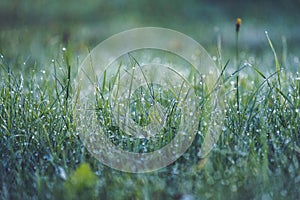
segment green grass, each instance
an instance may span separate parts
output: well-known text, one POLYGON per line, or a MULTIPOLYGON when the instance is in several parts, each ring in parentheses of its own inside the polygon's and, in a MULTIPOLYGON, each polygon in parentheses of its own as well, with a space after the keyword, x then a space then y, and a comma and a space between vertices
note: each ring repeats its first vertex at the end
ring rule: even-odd
MULTIPOLYGON (((190 194, 196 199, 295 199, 299 196, 300 178, 300 75, 289 70, 288 67, 279 70, 278 58, 268 57, 274 64, 258 63, 247 64, 240 68, 239 77, 239 108, 237 113, 237 106, 235 82, 237 73, 229 73, 231 64, 218 66, 223 72, 219 80, 223 82, 225 90, 224 102, 226 112, 223 129, 217 144, 207 158, 200 160, 197 155, 207 127, 204 116, 209 115, 208 111, 204 112, 199 122, 199 131, 193 143, 183 156, 169 166, 154 172, 142 174, 123 173, 104 166, 87 151, 80 139, 73 120, 72 97, 78 62, 72 59, 72 47, 62 52, 45 69, 35 64, 26 64, 27 71, 16 71, 22 67, 17 60, 15 66, 9 63, 2 56, 0 64, 0 153, 0 198, 5 199, 68 199, 72 198, 103 199, 177 199, 190 194), (262 66, 270 70, 260 70, 262 66)), ((103 125, 112 124, 107 102, 100 98, 98 102, 98 109, 103 111, 99 118, 103 118, 103 125)), ((135 147, 142 141, 127 143, 130 138, 121 141, 117 137, 115 142, 123 147, 129 144, 129 150, 138 151, 135 147)), ((137 116, 144 112, 148 106, 138 102, 135 107, 137 116)), ((136 118, 137 122, 144 125, 150 122, 147 113, 144 117, 136 118)), ((164 100, 169 94, 168 90, 159 100, 168 106, 164 100)), ((247 55, 240 54, 240 60, 247 60, 247 55)), ((107 126, 109 130, 122 135, 119 131, 107 126)), ((275 51, 272 45, 272 49, 266 46, 266 51, 275 51)), ((98 93, 105 92, 105 87, 101 87, 98 93)), ((156 86, 150 85, 153 91, 156 86)), ((256 60, 263 59, 257 56, 256 60)), ((166 143, 169 138, 164 138, 166 143)))

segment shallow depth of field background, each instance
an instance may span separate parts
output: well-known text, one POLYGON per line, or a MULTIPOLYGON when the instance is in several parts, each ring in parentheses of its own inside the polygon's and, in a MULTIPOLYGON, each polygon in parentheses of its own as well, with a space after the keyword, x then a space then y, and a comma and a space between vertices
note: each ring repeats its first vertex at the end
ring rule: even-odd
POLYGON ((38 1, 34 0, 21 1, 15 0, 10 1, 5 0, 0 2, 0 52, 9 60, 13 60, 17 57, 24 60, 30 59, 45 62, 51 60, 52 52, 64 41, 68 40, 76 55, 80 55, 79 61, 87 54, 87 49, 91 49, 99 43, 111 35, 131 28, 147 26, 158 26, 177 30, 186 34, 198 41, 214 55, 216 51, 217 37, 221 35, 222 43, 222 53, 229 59, 228 55, 233 50, 234 40, 234 25, 236 17, 241 17, 243 21, 240 36, 241 50, 247 50, 258 55, 263 51, 270 50, 266 48, 267 43, 264 32, 268 31, 275 44, 279 54, 282 48, 282 37, 286 38, 289 51, 295 50, 299 52, 300 34, 299 16, 300 0, 252 1, 198 1, 194 0, 182 1, 178 0, 170 1, 146 1, 135 0, 127 1, 117 0, 107 1, 103 0, 95 1, 66 0, 62 2, 57 0, 52 1, 42 0, 38 1))

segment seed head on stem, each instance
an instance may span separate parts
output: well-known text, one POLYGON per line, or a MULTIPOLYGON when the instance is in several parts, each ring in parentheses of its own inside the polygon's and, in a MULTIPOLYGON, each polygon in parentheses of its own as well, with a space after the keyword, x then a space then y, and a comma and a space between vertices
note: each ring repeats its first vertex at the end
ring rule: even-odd
POLYGON ((236 32, 239 32, 240 27, 242 22, 241 18, 237 18, 236 21, 236 32))

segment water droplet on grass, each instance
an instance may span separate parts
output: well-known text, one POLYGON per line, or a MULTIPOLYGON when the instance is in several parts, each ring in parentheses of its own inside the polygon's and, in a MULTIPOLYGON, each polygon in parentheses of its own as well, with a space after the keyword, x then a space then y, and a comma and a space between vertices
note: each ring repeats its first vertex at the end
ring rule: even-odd
POLYGON ((59 177, 63 179, 64 180, 68 179, 67 178, 67 176, 65 170, 60 166, 58 166, 57 170, 59 177))
POLYGON ((43 159, 47 161, 52 161, 52 159, 53 159, 51 155, 45 155, 44 154, 43 159))

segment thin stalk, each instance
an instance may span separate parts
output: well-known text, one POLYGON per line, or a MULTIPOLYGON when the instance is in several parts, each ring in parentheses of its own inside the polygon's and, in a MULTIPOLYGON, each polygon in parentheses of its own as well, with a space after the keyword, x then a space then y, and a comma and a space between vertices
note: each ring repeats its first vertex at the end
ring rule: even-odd
POLYGON ((238 32, 236 32, 236 65, 238 73, 237 72, 236 83, 237 90, 236 94, 237 108, 238 115, 240 116, 240 109, 239 94, 239 73, 240 69, 239 64, 239 53, 238 38, 238 32))
POLYGON ((236 23, 236 42, 235 40, 236 46, 236 66, 237 70, 236 85, 237 89, 236 96, 237 107, 238 119, 238 125, 239 127, 241 123, 240 114, 240 109, 239 92, 239 73, 240 69, 239 64, 239 40, 238 42, 239 36, 239 31, 241 23, 241 19, 239 18, 237 18, 236 23))
POLYGON ((279 62, 275 49, 272 43, 271 39, 270 39, 267 31, 265 31, 266 36, 271 49, 274 55, 276 70, 278 72, 277 75, 279 86, 279 88, 281 88, 281 84, 280 75, 281 68, 279 62))

